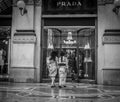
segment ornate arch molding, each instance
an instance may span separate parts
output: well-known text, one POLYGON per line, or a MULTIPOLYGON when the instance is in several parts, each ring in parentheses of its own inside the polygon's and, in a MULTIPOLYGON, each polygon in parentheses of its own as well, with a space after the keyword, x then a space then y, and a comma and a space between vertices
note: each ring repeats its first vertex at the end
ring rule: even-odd
POLYGON ((102 5, 109 4, 113 4, 114 0, 98 0, 98 5, 102 5))
MULTIPOLYGON (((27 5, 35 5, 33 4, 37 5, 41 5, 41 1, 43 0, 24 0, 27 5)), ((13 4, 15 7, 18 0, 13 0, 13 4)))

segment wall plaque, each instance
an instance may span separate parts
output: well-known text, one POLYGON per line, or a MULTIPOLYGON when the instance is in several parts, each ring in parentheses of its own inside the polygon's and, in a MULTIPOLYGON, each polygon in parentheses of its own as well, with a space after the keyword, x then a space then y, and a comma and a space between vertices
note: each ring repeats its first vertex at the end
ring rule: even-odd
POLYGON ((30 68, 34 68, 34 59, 35 49, 36 35, 34 31, 35 30, 16 30, 16 33, 14 34, 13 41, 13 49, 12 47, 13 51, 10 53, 12 53, 11 64, 12 67, 19 67, 17 68, 23 67, 30 68))
POLYGON ((18 31, 14 34, 13 41, 15 43, 36 43, 36 35, 34 31, 30 30, 16 30, 18 31))
POLYGON ((103 36, 103 44, 120 44, 120 30, 105 30, 105 32, 103 36))

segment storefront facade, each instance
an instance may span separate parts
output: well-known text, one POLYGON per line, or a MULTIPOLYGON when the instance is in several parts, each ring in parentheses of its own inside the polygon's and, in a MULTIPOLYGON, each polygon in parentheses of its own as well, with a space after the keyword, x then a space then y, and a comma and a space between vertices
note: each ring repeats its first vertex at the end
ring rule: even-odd
MULTIPOLYGON (((12 21, 11 34, 10 57, 9 66, 10 64, 9 71, 10 79, 15 82, 43 82, 44 79, 49 79, 48 72, 46 64, 46 59, 50 52, 54 50, 58 52, 63 51, 74 56, 76 62, 75 66, 77 71, 77 75, 79 75, 79 79, 85 79, 94 80, 98 84, 120 84, 118 79, 115 74, 119 75, 120 71, 119 58, 120 60, 119 51, 119 38, 116 42, 115 34, 119 32, 119 18, 112 10, 114 6, 113 1, 109 0, 104 1, 100 0, 96 1, 97 0, 88 1, 90 0, 68 0, 67 2, 64 0, 46 0, 40 1, 42 0, 37 0, 34 2, 31 0, 26 1, 26 8, 27 12, 23 15, 20 14, 20 11, 16 5, 17 0, 14 0, 13 4, 16 4, 13 6, 12 21), (109 14, 109 18, 107 17, 109 14)), ((68 76, 70 79, 70 70, 68 76)), ((117 34, 117 38, 119 37, 117 34)))

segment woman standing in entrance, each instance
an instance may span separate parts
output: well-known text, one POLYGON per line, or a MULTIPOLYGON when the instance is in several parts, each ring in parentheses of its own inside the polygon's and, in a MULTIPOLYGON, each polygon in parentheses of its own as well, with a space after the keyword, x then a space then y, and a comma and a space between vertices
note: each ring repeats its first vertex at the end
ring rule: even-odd
POLYGON ((66 87, 66 86, 65 83, 66 85, 66 80, 68 67, 68 61, 67 57, 63 51, 61 51, 60 56, 58 59, 59 73, 59 88, 66 87))
POLYGON ((57 58, 57 53, 54 51, 52 51, 50 55, 51 56, 47 58, 47 66, 49 71, 49 75, 51 79, 51 87, 55 87, 55 79, 57 72, 57 60, 56 62, 57 58))

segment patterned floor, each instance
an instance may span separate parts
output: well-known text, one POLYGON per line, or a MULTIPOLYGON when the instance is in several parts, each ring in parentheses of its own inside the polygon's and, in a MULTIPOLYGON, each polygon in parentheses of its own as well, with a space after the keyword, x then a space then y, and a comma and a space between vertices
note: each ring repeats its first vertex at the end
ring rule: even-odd
POLYGON ((65 88, 58 88, 58 84, 56 82, 56 86, 55 88, 51 88, 49 83, 35 83, 31 84, 25 83, 9 83, 5 84, 1 83, 0 86, 0 102, 120 102, 120 86, 109 86, 95 85, 91 84, 77 83, 67 83, 67 87, 65 88))

